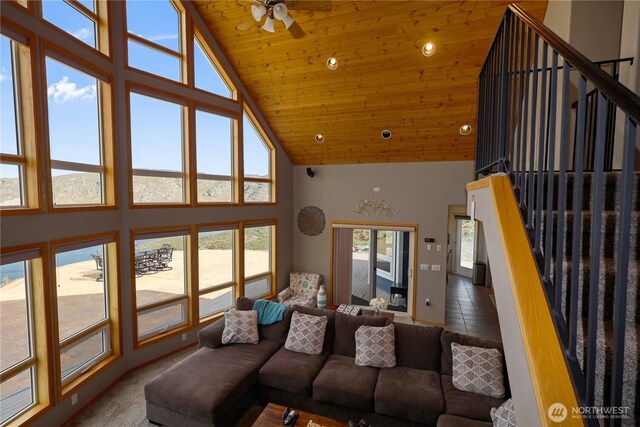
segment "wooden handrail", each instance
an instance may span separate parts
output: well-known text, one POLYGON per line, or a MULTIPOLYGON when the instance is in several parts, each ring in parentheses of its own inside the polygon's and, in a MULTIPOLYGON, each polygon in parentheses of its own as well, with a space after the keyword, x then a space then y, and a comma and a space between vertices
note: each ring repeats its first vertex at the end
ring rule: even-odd
POLYGON ((516 4, 510 4, 508 9, 534 30, 536 34, 544 40, 555 50, 587 78, 597 87, 602 90, 607 97, 628 114, 633 117, 636 122, 640 122, 640 97, 623 85, 612 78, 582 54, 532 16, 527 13, 522 7, 516 4))

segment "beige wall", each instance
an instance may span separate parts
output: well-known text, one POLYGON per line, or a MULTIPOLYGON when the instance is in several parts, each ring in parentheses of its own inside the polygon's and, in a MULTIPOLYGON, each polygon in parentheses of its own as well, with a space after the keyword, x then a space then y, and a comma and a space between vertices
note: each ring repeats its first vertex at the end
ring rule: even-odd
POLYGON ((306 173, 306 166, 294 166, 293 237, 294 251, 293 264, 294 270, 321 273, 325 278, 326 284, 330 282, 331 221, 349 221, 414 224, 418 224, 418 263, 441 264, 441 272, 417 270, 417 287, 416 318, 430 321, 444 322, 448 205, 464 204, 466 199, 465 184, 473 180, 473 161, 461 162, 448 162, 312 166, 316 173, 315 178, 309 178, 306 173), (325 212, 327 226, 321 235, 313 237, 307 236, 300 232, 297 226, 297 215, 304 206, 317 206, 325 212), (354 212, 354 207, 361 197, 372 197, 385 200, 399 210, 393 218, 385 216, 364 216, 354 212), (431 252, 426 251, 425 237, 434 237, 436 241, 431 252), (432 304, 428 308, 424 304, 425 298, 430 298, 432 304), (442 252, 435 251, 436 244, 442 244, 442 252), (373 187, 380 187, 380 193, 373 193, 373 187))

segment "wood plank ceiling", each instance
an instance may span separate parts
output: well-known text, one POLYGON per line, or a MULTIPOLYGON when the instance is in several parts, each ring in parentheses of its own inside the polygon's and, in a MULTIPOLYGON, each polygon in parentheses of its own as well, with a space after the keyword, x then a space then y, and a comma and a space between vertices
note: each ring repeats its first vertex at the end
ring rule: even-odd
MULTIPOLYGON (((277 20, 275 33, 265 32, 252 20, 248 31, 239 31, 235 27, 251 18, 250 1, 195 0, 195 5, 294 164, 342 164, 353 163, 470 160, 474 158, 476 130, 477 78, 508 1, 453 2, 449 1, 289 1, 290 13, 305 36, 296 39, 277 20), (431 57, 422 56, 421 48, 428 41, 435 43, 437 52, 431 57), (330 72, 325 61, 332 56, 340 60, 338 69, 330 72), (466 123, 474 126, 470 136, 459 135, 459 127, 466 123), (392 130, 393 137, 384 141, 379 134, 384 129, 392 130), (319 144, 313 140, 317 132, 325 136, 325 143, 319 144)), ((539 20, 544 18, 547 1, 518 2, 539 20)))

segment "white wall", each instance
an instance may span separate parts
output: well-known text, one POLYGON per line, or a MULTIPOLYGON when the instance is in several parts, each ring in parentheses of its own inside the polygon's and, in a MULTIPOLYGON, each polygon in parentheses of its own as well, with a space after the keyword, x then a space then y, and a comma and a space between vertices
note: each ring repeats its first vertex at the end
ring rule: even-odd
POLYGON ((309 178, 306 173, 306 166, 294 166, 293 236, 294 252, 293 265, 295 270, 320 273, 324 276, 326 284, 330 283, 331 221, 347 221, 418 224, 418 263, 441 264, 441 272, 417 270, 417 294, 416 315, 418 319, 444 323, 446 266, 446 243, 448 220, 448 206, 465 204, 465 184, 473 180, 473 161, 459 162, 403 163, 311 166, 316 172, 315 178, 309 178), (323 210, 326 218, 327 225, 322 235, 311 237, 299 232, 297 224, 298 213, 304 206, 316 206, 323 210), (393 218, 385 216, 365 216, 355 213, 354 208, 361 197, 372 197, 385 200, 399 210, 393 218), (436 238, 433 251, 426 251, 425 237, 436 238), (429 307, 424 305, 425 298, 430 298, 432 303, 429 307), (437 244, 443 245, 440 253, 434 249, 437 244), (380 187, 380 193, 374 193, 372 187, 380 187))

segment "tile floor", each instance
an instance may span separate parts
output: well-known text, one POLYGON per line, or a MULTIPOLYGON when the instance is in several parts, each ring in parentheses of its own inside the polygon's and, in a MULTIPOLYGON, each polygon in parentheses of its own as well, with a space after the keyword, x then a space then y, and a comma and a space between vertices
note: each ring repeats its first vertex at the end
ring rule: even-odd
POLYGON ((491 298, 493 291, 485 287, 473 285, 471 279, 450 272, 446 292, 445 329, 455 332, 462 333, 482 338, 501 341, 499 322, 496 308, 491 298))

